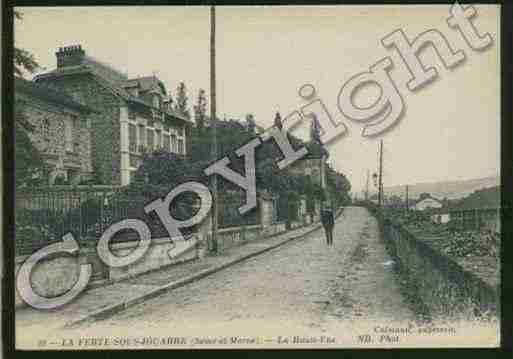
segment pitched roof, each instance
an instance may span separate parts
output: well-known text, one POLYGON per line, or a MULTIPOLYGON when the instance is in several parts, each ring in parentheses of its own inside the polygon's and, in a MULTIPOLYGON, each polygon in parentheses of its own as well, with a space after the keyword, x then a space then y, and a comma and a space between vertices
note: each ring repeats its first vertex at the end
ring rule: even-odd
POLYGON ((414 206, 423 201, 427 199, 435 200, 441 204, 443 204, 442 200, 435 198, 429 194, 426 196, 421 198, 413 199, 409 199, 408 204, 410 206, 414 206))
POLYGON ((58 105, 64 106, 83 112, 88 112, 86 113, 94 112, 94 110, 87 106, 81 104, 75 101, 72 97, 65 93, 59 91, 53 88, 37 83, 32 82, 19 77, 15 77, 15 92, 21 92, 26 94, 40 99, 46 101, 51 102, 58 105))
POLYGON ((153 90, 160 90, 166 96, 166 89, 162 82, 155 76, 146 76, 144 77, 140 77, 126 80, 123 85, 124 88, 131 87, 138 87, 140 91, 145 92, 149 92, 153 90))
MULTIPOLYGON (((136 79, 129 79, 126 75, 110 66, 102 63, 87 55, 81 65, 60 67, 43 74, 37 75, 34 79, 36 82, 42 79, 78 74, 92 74, 100 83, 114 94, 118 96, 127 102, 142 105, 149 108, 154 108, 151 104, 131 94, 127 89, 136 84, 136 80, 138 85, 147 88, 152 88, 155 84, 161 88, 165 94, 165 88, 162 82, 154 76, 149 76, 136 79)), ((165 112, 170 116, 174 118, 189 124, 193 123, 189 119, 171 110, 167 109, 165 112)))

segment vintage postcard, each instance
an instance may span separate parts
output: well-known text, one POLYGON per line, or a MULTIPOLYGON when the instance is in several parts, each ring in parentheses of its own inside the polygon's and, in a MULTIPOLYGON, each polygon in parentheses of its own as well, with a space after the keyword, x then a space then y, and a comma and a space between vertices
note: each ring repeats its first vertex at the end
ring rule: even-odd
POLYGON ((500 343, 500 256, 501 228, 500 183, 500 5, 246 6, 14 7, 15 253, 15 345, 18 350, 200 349, 498 347, 500 343))

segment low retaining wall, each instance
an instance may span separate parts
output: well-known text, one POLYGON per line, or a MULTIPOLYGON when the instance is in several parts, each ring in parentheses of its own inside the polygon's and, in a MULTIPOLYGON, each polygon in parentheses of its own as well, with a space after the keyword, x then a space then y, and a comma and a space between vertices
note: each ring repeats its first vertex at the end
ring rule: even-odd
MULTIPOLYGON (((152 243, 145 254, 142 259, 125 267, 108 267, 108 278, 112 281, 117 281, 174 264, 178 264, 198 258, 198 252, 196 244, 191 245, 189 241, 180 240, 176 240, 172 242, 167 238, 161 238, 159 239, 152 239, 152 243), (168 253, 172 249, 181 254, 171 258, 168 253)), ((112 252, 118 256, 123 256, 128 254, 134 250, 138 242, 128 242, 113 245, 112 252)))
MULTIPOLYGON (((114 268, 108 266, 101 261, 96 252, 96 247, 82 247, 78 256, 78 263, 76 257, 64 256, 45 259, 39 262, 32 272, 32 285, 36 293, 46 297, 57 296, 66 292, 74 285, 78 278, 79 268, 78 264, 89 263, 94 267, 90 287, 118 281, 171 265, 181 263, 203 257, 197 244, 190 246, 190 241, 171 241, 167 237, 159 239, 153 239, 149 249, 140 260, 125 267, 114 268), (171 259, 168 254, 169 249, 176 248, 177 256, 171 259)), ((257 239, 277 235, 286 231, 285 223, 278 222, 267 226, 257 225, 225 228, 218 230, 218 247, 220 251, 257 239)), ((110 249, 114 255, 121 256, 127 255, 137 247, 139 241, 130 241, 112 244, 110 249)), ((15 274, 29 256, 18 256, 16 260, 15 274)), ((26 306, 16 290, 15 297, 15 308, 26 306)), ((292 228, 298 228, 305 224, 298 222, 292 222, 292 228)), ((211 248, 211 241, 207 239, 208 247, 211 248)), ((197 237, 202 238, 202 234, 197 237)))
POLYGON ((262 225, 252 225, 248 226, 242 226, 223 228, 218 230, 218 234, 217 238, 218 242, 218 250, 228 249, 228 248, 240 245, 246 241, 253 240, 261 236, 262 230, 262 225))
MULTIPOLYGON (((258 225, 242 226, 223 228, 218 230, 217 240, 218 242, 218 251, 222 251, 245 243, 249 241, 264 237, 264 238, 282 233, 286 231, 285 223, 280 222, 265 226, 260 224, 258 225)), ((209 232, 207 236, 207 241, 209 250, 212 250, 211 233, 209 232)), ((296 223, 292 228, 297 228, 303 224, 296 223)))
MULTIPOLYGON (((92 265, 93 272, 89 287, 97 286, 101 283, 105 284, 118 281, 167 266, 181 263, 198 258, 197 245, 189 246, 188 241, 174 241, 172 244, 168 238, 160 239, 153 239, 149 249, 140 260, 125 267, 115 268, 105 265, 98 256, 95 247, 87 248, 81 248, 78 258, 70 256, 61 256, 42 260, 35 266, 31 276, 31 283, 35 292, 42 296, 47 297, 57 296, 66 292, 74 285, 78 278, 79 268, 77 264, 88 263, 92 265), (168 256, 168 251, 176 247, 177 256, 172 259, 168 256)), ((128 254, 137 247, 138 241, 112 244, 111 250, 114 255, 121 256, 128 254)), ((20 256, 16 258, 15 271, 16 275, 24 261, 30 256, 20 256)), ((27 306, 15 290, 15 308, 27 306)))
POLYGON ((423 240, 410 232, 405 228, 390 221, 390 220, 378 217, 381 230, 389 252, 399 266, 399 270, 407 281, 409 287, 425 306, 432 318, 473 318, 484 315, 498 315, 500 299, 499 286, 488 283, 475 274, 465 269, 453 259, 443 254, 428 244, 423 240))
MULTIPOLYGON (((33 270, 31 278, 34 291, 40 295, 47 297, 57 296, 66 292, 74 285, 78 278, 79 268, 78 264, 89 263, 94 267, 90 287, 118 281, 171 265, 197 259, 200 255, 197 245, 189 246, 189 241, 178 241, 170 242, 168 238, 152 239, 152 243, 145 255, 138 261, 125 267, 116 268, 105 265, 98 256, 95 247, 82 247, 78 256, 78 262, 76 257, 66 256, 55 257, 41 260, 33 270), (179 255, 171 259, 168 254, 169 250, 175 248, 179 255)), ((276 223, 268 226, 257 225, 225 228, 219 230, 218 235, 219 250, 227 249, 258 238, 271 236, 285 232, 285 223, 276 223)), ((112 244, 110 249, 114 255, 121 256, 127 255, 137 247, 139 241, 130 241, 112 244)), ((29 256, 18 256, 16 260, 15 274, 29 256)), ((15 308, 26 306, 16 290, 15 295, 15 308)), ((293 228, 299 227, 298 222, 293 228)))

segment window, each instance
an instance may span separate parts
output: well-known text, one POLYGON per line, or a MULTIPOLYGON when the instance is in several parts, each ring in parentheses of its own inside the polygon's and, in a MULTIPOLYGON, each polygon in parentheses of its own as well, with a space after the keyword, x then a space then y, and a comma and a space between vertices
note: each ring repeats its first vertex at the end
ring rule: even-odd
POLYGON ((171 150, 173 153, 177 153, 177 139, 176 135, 171 135, 171 150))
POLYGON ((178 139, 178 153, 181 154, 185 154, 184 147, 184 140, 182 139, 178 139))
POLYGON ((150 129, 147 129, 147 148, 148 146, 149 150, 153 150, 154 146, 154 131, 150 129))
POLYGON ((64 124, 65 150, 68 152, 73 152, 73 118, 69 118, 65 119, 64 124))
POLYGON ((136 119, 136 115, 134 111, 130 109, 128 109, 128 118, 134 120, 136 119))
POLYGON ((157 130, 155 131, 156 135, 156 141, 155 145, 157 149, 158 148, 162 146, 162 132, 159 130, 157 130))
POLYGON ((130 171, 129 174, 129 183, 133 183, 135 180, 136 171, 130 171))
POLYGON ((180 136, 184 136, 184 131, 183 127, 178 127, 177 130, 178 135, 180 136))
POLYGON ((146 144, 146 130, 144 125, 139 125, 139 145, 140 147, 144 147, 146 144))
POLYGON ((160 99, 159 95, 154 95, 153 98, 153 107, 160 109, 160 99))
POLYGON ((130 124, 128 125, 129 135, 129 151, 132 152, 137 152, 137 129, 136 125, 132 124, 130 124))
POLYGON ((171 136, 164 134, 163 141, 163 147, 165 151, 171 151, 170 137, 171 136))

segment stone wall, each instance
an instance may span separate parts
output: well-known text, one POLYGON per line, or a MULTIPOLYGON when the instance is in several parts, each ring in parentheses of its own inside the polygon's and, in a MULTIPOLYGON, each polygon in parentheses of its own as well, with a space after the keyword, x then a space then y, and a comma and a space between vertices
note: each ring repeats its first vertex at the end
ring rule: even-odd
MULTIPOLYGON (((134 276, 157 269, 165 267, 174 264, 178 264, 198 258, 197 246, 192 242, 181 240, 176 240, 172 242, 166 237, 161 239, 153 239, 151 244, 148 250, 142 259, 128 266, 118 268, 108 267, 108 278, 112 281, 116 281, 134 276), (181 255, 171 258, 168 252, 173 249, 181 255)), ((139 242, 127 242, 113 245, 112 251, 115 255, 120 256, 126 255, 134 250, 139 242)))
POLYGON ((399 271, 407 283, 409 289, 423 304, 433 319, 466 319, 489 315, 497 315, 499 311, 500 295, 498 284, 489 282, 475 273, 463 268, 457 261, 443 254, 418 237, 414 235, 406 229, 378 215, 378 219, 387 248, 398 265, 399 271))
MULTIPOLYGON (((196 259, 198 255, 196 241, 191 247, 188 241, 177 241, 171 242, 166 238, 164 239, 153 239, 149 249, 140 260, 125 267, 114 268, 106 265, 98 256, 95 247, 81 249, 78 257, 62 256, 41 260, 34 268, 31 278, 34 291, 40 295, 47 297, 56 296, 69 290, 77 282, 79 271, 79 264, 88 263, 92 265, 93 271, 90 287, 100 284, 107 284, 128 278, 171 265, 177 264, 196 259), (168 253, 171 248, 176 248, 177 255, 171 259, 168 253)), ((134 250, 138 244, 137 240, 132 242, 116 243, 111 246, 112 254, 119 256, 123 256, 134 250)), ((18 256, 15 262, 15 273, 17 274, 21 266, 29 256, 18 256)), ((16 290, 15 297, 15 307, 26 306, 16 290)))
POLYGON ((34 130, 28 133, 32 143, 38 149, 49 168, 49 179, 51 184, 57 175, 67 176, 66 170, 70 169, 76 171, 76 175, 69 181, 76 184, 83 180, 89 179, 92 173, 91 134, 88 115, 66 107, 57 105, 17 91, 15 95, 15 106, 21 109, 34 130), (72 129, 73 147, 72 151, 66 151, 65 134, 65 121, 73 122, 72 129))
POLYGON ((48 78, 41 79, 37 81, 51 86, 60 91, 64 92, 73 97, 76 101, 85 105, 97 111, 97 113, 90 114, 91 122, 91 146, 93 169, 95 174, 102 184, 120 185, 121 181, 120 168, 121 164, 120 155, 120 99, 115 96, 107 89, 101 85, 89 74, 76 74, 71 76, 48 78))

